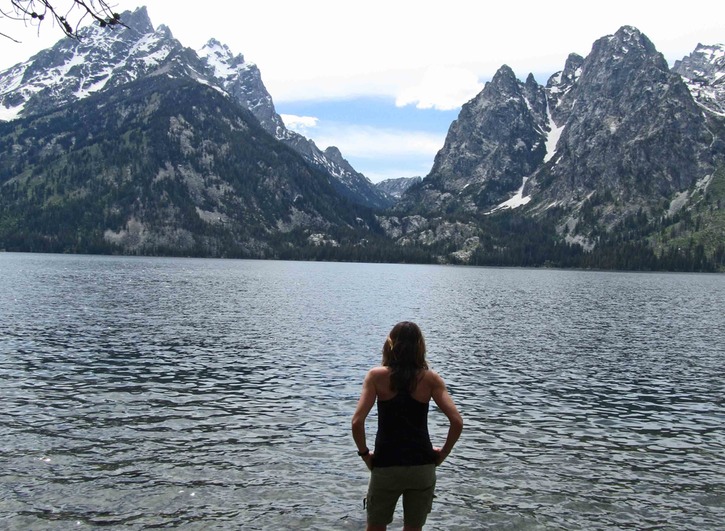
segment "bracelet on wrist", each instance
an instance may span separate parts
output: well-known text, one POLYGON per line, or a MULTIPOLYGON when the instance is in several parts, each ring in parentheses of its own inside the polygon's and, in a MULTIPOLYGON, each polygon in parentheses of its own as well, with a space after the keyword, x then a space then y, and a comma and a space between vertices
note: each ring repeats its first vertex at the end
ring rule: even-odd
POLYGON ((367 456, 370 452, 369 448, 366 447, 363 451, 359 451, 357 452, 358 456, 363 457, 367 456))

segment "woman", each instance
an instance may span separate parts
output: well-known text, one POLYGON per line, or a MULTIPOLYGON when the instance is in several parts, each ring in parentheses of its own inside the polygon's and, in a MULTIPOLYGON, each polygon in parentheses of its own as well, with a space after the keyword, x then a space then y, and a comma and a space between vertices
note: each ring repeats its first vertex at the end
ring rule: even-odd
POLYGON ((371 369, 364 379, 362 391, 352 422, 352 435, 359 454, 371 471, 367 497, 367 531, 384 531, 392 521, 398 498, 403 495, 404 531, 421 530, 431 509, 436 477, 435 470, 450 453, 461 433, 463 425, 462 419, 446 388, 443 378, 428 368, 425 356, 426 350, 424 338, 418 326, 411 322, 401 322, 394 326, 384 343, 382 355, 382 366, 371 369), (449 430, 443 448, 434 448, 430 441, 427 424, 428 407, 431 398, 449 419, 449 430), (371 453, 366 444, 365 421, 376 400, 378 405, 378 428, 375 443, 375 451, 371 453))

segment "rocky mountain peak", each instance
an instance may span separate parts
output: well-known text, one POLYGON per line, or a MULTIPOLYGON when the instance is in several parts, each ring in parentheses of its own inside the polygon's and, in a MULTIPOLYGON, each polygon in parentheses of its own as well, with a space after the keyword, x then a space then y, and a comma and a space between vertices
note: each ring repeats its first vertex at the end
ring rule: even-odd
POLYGON ((641 46, 647 49, 651 53, 656 53, 656 49, 653 43, 636 27, 629 25, 623 25, 612 37, 605 37, 605 39, 619 43, 620 46, 629 47, 637 47, 641 46))
MULTIPOLYGON (((581 64, 581 75, 558 86, 550 79, 549 94, 566 87, 572 94, 569 99, 559 98, 558 105, 567 111, 556 115, 563 129, 557 145, 557 157, 554 165, 541 168, 529 184, 528 192, 539 195, 540 204, 563 206, 577 210, 592 197, 614 198, 602 218, 604 227, 609 228, 644 205, 656 205, 689 187, 712 172, 712 158, 709 146, 712 140, 703 115, 680 77, 671 73, 665 60, 647 37, 633 27, 625 26, 614 34, 597 40, 591 52, 581 64)), ((578 221, 566 225, 573 231, 578 221)))
MULTIPOLYGON (((197 51, 198 55, 212 65, 217 66, 223 65, 235 69, 243 65, 247 67, 252 67, 254 63, 247 63, 243 55, 233 53, 228 46, 213 38, 197 51)), ((233 72, 226 72, 227 76, 233 72)))
POLYGON ((543 89, 530 75, 525 84, 519 81, 510 67, 504 64, 477 96, 463 106, 457 120, 451 125, 443 147, 436 156, 432 170, 421 186, 414 187, 403 197, 402 205, 416 205, 420 212, 426 212, 430 209, 472 212, 489 209, 507 200, 522 184, 523 179, 531 174, 546 154, 545 140, 548 124, 546 118, 546 97, 543 89))
POLYGON ((419 176, 413 177, 406 177, 387 179, 375 184, 376 187, 392 197, 398 199, 412 186, 420 183, 423 179, 419 176))
POLYGON ((171 52, 182 47, 165 26, 155 31, 144 7, 131 12, 124 12, 121 17, 125 25, 106 28, 93 24, 79 31, 80 41, 64 37, 52 47, 37 54, 28 60, 0 73, 0 119, 11 120, 18 117, 42 113, 59 106, 79 100, 105 89, 122 85, 149 73, 165 61, 171 52))
POLYGON ((327 155, 333 162, 340 163, 346 162, 342 155, 341 151, 335 146, 328 146, 324 151, 325 155, 327 155))
POLYGON ((202 48, 204 49, 208 49, 212 50, 217 49, 222 50, 229 55, 231 55, 231 52, 228 46, 222 43, 215 38, 210 38, 207 42, 202 48))
MULTIPOLYGON (((503 65, 477 96, 463 106, 437 156, 429 176, 402 196, 396 214, 430 216, 436 212, 493 213, 505 208, 525 207, 526 215, 556 219, 558 229, 570 241, 590 249, 597 244, 593 238, 642 213, 662 215, 662 204, 682 204, 694 186, 704 186, 713 175, 716 153, 722 149, 722 117, 709 119, 693 98, 692 83, 689 91, 682 78, 671 72, 663 56, 643 33, 629 25, 596 41, 586 58, 571 53, 563 69, 550 77, 544 89, 530 74, 522 84, 509 66, 503 65)), ((720 49, 704 48, 678 66, 698 81, 700 92, 711 91, 721 76, 720 49)))
MULTIPOLYGON (((122 14, 121 19, 124 25, 128 28, 140 34, 145 34, 152 33, 155 31, 147 10, 146 6, 142 6, 132 11, 127 11, 122 14)), ((123 26, 114 26, 114 30, 117 28, 123 29, 123 26)), ((93 28, 93 25, 88 27, 93 28)), ((94 28, 90 31, 95 31, 94 28)), ((104 29, 105 32, 108 29, 104 29)))
POLYGON ((581 74, 581 69, 584 62, 584 58, 577 54, 570 54, 566 60, 564 69, 552 75, 548 80, 546 86, 550 114, 555 125, 559 126, 563 125, 566 121, 576 100, 574 89, 578 81, 581 74))
POLYGON ((580 56, 581 55, 574 53, 570 53, 565 62, 565 67, 563 71, 563 78, 568 80, 573 83, 577 80, 580 74, 580 70, 582 65, 584 61, 584 57, 580 56))
POLYGON ((706 45, 698 44, 693 53, 674 63, 672 70, 682 76, 696 101, 701 105, 716 115, 725 115, 725 45, 721 44, 713 45, 706 45))
POLYGON ((602 37, 595 42, 590 53, 582 65, 582 82, 591 86, 600 85, 610 91, 608 95, 612 96, 614 92, 624 89, 639 72, 644 76, 650 77, 655 73, 665 76, 669 74, 669 67, 663 55, 657 51, 654 45, 647 37, 634 27, 624 26, 613 35, 602 37))
POLYGON ((721 44, 711 45, 705 45, 698 43, 696 49, 689 55, 680 60, 674 61, 673 70, 683 76, 693 80, 706 80, 713 83, 725 83, 725 45, 721 44))
POLYGON ((578 54, 572 53, 567 58, 564 69, 553 74, 549 79, 546 85, 548 89, 555 89, 559 92, 565 92, 571 88, 578 80, 581 74, 581 67, 584 62, 584 58, 578 54))
POLYGON ((520 95, 520 84, 513 70, 507 65, 502 65, 496 72, 489 84, 489 94, 496 94, 502 97, 512 96, 516 96, 520 95))

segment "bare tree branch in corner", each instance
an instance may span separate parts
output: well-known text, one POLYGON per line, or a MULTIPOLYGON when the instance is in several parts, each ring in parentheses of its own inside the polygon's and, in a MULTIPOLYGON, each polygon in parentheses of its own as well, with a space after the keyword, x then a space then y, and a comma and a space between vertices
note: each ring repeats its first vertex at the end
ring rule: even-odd
MULTIPOLYGON (((78 31, 85 19, 90 18, 96 21, 102 27, 121 25, 120 16, 105 0, 9 0, 10 7, 0 7, 0 17, 23 22, 27 25, 37 26, 38 30, 44 21, 51 20, 69 37, 79 39, 78 31)), ((17 42, 17 40, 1 32, 1 36, 17 42)))

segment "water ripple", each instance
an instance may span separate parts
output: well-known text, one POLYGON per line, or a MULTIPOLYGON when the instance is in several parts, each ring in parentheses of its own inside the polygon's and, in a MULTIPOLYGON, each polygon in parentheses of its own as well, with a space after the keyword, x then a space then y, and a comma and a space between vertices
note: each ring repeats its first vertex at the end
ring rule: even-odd
MULTIPOLYGON (((398 319, 414 318, 427 334, 431 364, 444 376, 467 422, 463 438, 439 473, 439 489, 427 529, 719 529, 725 518, 725 381, 723 366, 725 278, 712 275, 644 275, 412 266, 78 257, 2 254, 0 260, 0 376, 3 407, 0 413, 0 527, 11 529, 123 528, 246 529, 363 529, 367 472, 354 454, 348 426, 366 369, 377 362, 384 334, 398 319)), ((437 445, 446 434, 442 415, 433 410, 431 432, 437 445)))

